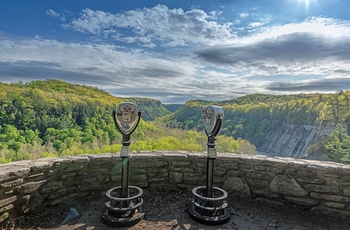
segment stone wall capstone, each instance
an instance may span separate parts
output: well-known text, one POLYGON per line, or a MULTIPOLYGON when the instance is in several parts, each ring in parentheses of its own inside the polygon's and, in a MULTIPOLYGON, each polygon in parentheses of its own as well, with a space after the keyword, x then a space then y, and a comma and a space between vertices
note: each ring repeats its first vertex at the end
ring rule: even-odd
MULTIPOLYGON (((233 196, 245 198, 257 198, 271 200, 277 202, 286 203, 309 210, 317 214, 350 217, 350 166, 338 163, 286 158, 220 153, 215 161, 214 176, 214 185, 224 189, 233 196)), ((47 205, 53 205, 79 198, 94 192, 103 192, 113 187, 119 186, 121 182, 121 159, 118 154, 79 155, 67 157, 38 159, 34 161, 23 161, 0 165, 0 223, 17 216, 37 210, 47 205)), ((177 151, 171 152, 164 151, 160 152, 143 152, 133 153, 130 162, 130 184, 152 191, 191 190, 195 187, 205 185, 206 175, 206 153, 200 153, 177 151)))

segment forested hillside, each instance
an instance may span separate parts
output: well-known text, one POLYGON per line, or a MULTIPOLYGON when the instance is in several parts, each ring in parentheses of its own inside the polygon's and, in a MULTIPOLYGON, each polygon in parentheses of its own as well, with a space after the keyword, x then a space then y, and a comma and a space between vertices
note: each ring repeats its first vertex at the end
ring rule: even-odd
POLYGON ((160 101, 146 98, 126 98, 123 100, 135 103, 137 106, 138 110, 142 112, 142 119, 146 121, 152 121, 159 117, 162 117, 167 115, 171 113, 160 101))
MULTIPOLYGON (((45 80, 26 83, 0 84, 0 162, 6 162, 14 160, 31 159, 42 157, 85 153, 110 152, 120 151, 121 135, 116 129, 110 112, 122 101, 130 101, 135 102, 142 113, 142 120, 132 137, 135 142, 132 146, 132 150, 136 151, 147 150, 178 150, 201 151, 205 150, 206 137, 203 131, 201 116, 203 108, 208 105, 218 105, 224 108, 225 116, 222 129, 218 138, 218 151, 245 153, 255 153, 255 146, 260 147, 269 145, 268 140, 279 136, 283 127, 299 127, 308 126, 305 130, 318 133, 325 126, 334 130, 308 147, 307 151, 313 156, 320 155, 325 159, 342 162, 350 162, 350 91, 340 91, 334 94, 304 94, 279 96, 273 95, 249 95, 231 100, 219 102, 213 102, 201 100, 189 101, 185 104, 176 108, 174 113, 170 112, 160 101, 143 98, 117 98, 102 90, 92 87, 70 84, 56 80, 45 80)), ((305 145, 300 139, 294 138, 295 146, 305 145)), ((283 143, 278 147, 285 148, 283 143)), ((287 133, 284 138, 289 138, 287 133)))
MULTIPOLYGON (((33 159, 43 157, 87 153, 110 152, 116 152, 120 151, 121 134, 116 129, 111 113, 120 102, 127 101, 135 102, 142 113, 142 119, 139 126, 133 134, 131 139, 136 142, 131 145, 133 151, 149 150, 178 150, 201 151, 205 150, 206 137, 203 132, 188 131, 167 128, 160 120, 152 121, 156 118, 172 114, 159 102, 153 99, 131 98, 117 98, 102 90, 96 88, 71 84, 56 80, 47 80, 45 81, 35 81, 27 83, 0 84, 0 162, 6 162, 25 159, 33 159)), ((241 140, 237 141, 229 137, 221 136, 221 150, 228 152, 242 152, 239 148, 255 149, 250 144, 241 140)))
POLYGON ((340 91, 334 94, 309 94, 287 95, 248 95, 236 99, 220 102, 211 102, 198 100, 194 101, 188 101, 182 108, 175 112, 171 118, 167 121, 167 125, 171 127, 178 127, 186 129, 193 129, 202 130, 202 124, 200 118, 200 113, 203 107, 209 104, 223 106, 225 113, 225 118, 221 133, 236 138, 242 138, 248 140, 259 148, 265 140, 265 137, 270 133, 279 130, 285 124, 320 126, 327 125, 336 128, 332 134, 318 145, 317 149, 314 145, 310 151, 317 151, 324 156, 324 159, 329 159, 344 162, 348 161, 350 153, 350 142, 348 145, 350 126, 350 91, 340 91))
POLYGON ((181 108, 183 105, 184 104, 166 104, 163 106, 171 112, 174 112, 181 108))

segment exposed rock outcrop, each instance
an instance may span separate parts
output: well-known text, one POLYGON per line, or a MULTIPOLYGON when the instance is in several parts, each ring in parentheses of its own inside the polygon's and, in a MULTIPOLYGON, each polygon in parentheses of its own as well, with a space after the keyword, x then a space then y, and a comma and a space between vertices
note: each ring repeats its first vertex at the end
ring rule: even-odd
POLYGON ((257 149, 270 155, 282 156, 284 157, 307 158, 307 149, 311 144, 315 143, 324 137, 330 134, 333 129, 329 126, 321 126, 301 125, 287 124, 283 124, 279 130, 268 133, 262 145, 257 149))

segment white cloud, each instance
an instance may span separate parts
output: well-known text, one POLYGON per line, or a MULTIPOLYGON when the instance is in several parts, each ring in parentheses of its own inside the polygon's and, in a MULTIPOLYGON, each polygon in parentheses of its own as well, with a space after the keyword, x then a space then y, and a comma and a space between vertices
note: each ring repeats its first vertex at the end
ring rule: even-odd
POLYGON ((210 14, 208 15, 214 16, 211 18, 215 19, 217 19, 215 18, 223 13, 223 11, 212 11, 208 13, 210 14))
POLYGON ((240 13, 238 16, 241 18, 246 18, 251 14, 247 13, 240 13))
POLYGON ((255 28, 255 27, 259 27, 265 24, 262 22, 252 22, 254 23, 250 23, 250 27, 255 28))
POLYGON ((63 80, 69 82, 92 85, 108 90, 113 90, 119 96, 124 96, 119 93, 129 90, 137 89, 139 96, 147 94, 147 92, 154 92, 150 97, 165 100, 167 98, 159 98, 157 93, 162 93, 166 92, 173 93, 179 92, 190 94, 183 83, 188 79, 192 78, 196 70, 196 66, 190 62, 180 61, 175 61, 147 53, 141 52, 138 50, 127 50, 111 45, 100 45, 73 43, 64 43, 52 40, 40 39, 16 38, 5 36, 1 36, 0 43, 0 49, 3 53, 0 56, 0 78, 4 81, 11 82, 19 77, 24 81, 29 81, 35 79, 41 79, 54 78, 63 80))
POLYGON ((263 75, 268 76, 286 74, 309 74, 322 75, 326 76, 332 74, 336 70, 342 70, 335 75, 348 74, 349 67, 348 63, 350 58, 350 23, 347 21, 337 21, 332 19, 320 18, 311 18, 303 22, 271 27, 266 27, 257 31, 249 36, 242 37, 229 40, 225 43, 216 44, 200 50, 197 52, 200 57, 212 63, 228 66, 232 66, 233 70, 239 68, 249 71, 249 75, 263 75))
MULTIPOLYGON (((216 21, 211 20, 213 17, 213 12, 209 14, 199 9, 194 9, 187 11, 180 9, 168 9, 167 6, 159 5, 152 8, 147 8, 132 10, 119 14, 113 14, 101 11, 96 11, 89 9, 85 9, 81 11, 79 18, 74 19, 71 23, 63 25, 66 28, 70 28, 80 32, 96 35, 103 35, 116 40, 127 42, 139 42, 146 45, 151 44, 153 47, 156 42, 161 42, 163 46, 174 46, 208 42, 212 40, 218 40, 227 39, 233 37, 230 30, 231 23, 218 24, 216 21), (126 30, 129 36, 122 35, 126 30)), ((221 12, 216 12, 215 15, 219 14, 221 12)))
POLYGON ((60 14, 59 14, 53 10, 51 9, 50 9, 46 11, 46 14, 50 16, 55 18, 60 17, 60 14))

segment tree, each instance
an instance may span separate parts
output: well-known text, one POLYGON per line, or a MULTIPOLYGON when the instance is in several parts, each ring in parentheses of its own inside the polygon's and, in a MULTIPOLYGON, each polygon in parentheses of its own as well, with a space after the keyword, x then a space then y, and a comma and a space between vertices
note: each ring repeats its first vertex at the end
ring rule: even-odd
POLYGON ((350 163, 350 137, 347 132, 347 129, 342 125, 337 123, 336 127, 331 134, 326 138, 325 143, 325 152, 323 155, 327 160, 331 160, 333 161, 346 163, 350 163))
POLYGON ((249 142, 249 141, 241 139, 236 140, 238 141, 238 146, 237 153, 240 154, 256 154, 256 147, 249 142))

